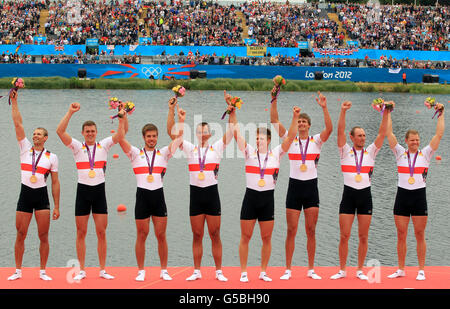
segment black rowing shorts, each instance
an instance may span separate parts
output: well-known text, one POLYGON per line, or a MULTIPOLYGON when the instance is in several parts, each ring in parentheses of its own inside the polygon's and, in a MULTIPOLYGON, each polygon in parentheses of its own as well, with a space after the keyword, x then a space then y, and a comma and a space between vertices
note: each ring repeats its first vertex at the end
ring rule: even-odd
POLYGON ((146 219, 152 216, 163 217, 167 217, 167 210, 164 195, 163 188, 152 190, 145 189, 138 187, 136 192, 135 215, 135 219, 146 219))
POLYGON ((105 190, 105 183, 103 183, 93 186, 78 183, 77 188, 75 208, 75 216, 83 216, 88 215, 92 212, 94 214, 107 214, 107 206, 105 190))
POLYGON ((413 190, 409 190, 402 188, 398 187, 394 207, 394 215, 405 216, 428 216, 427 206, 426 193, 426 188, 422 188, 413 190))
POLYGON ((274 190, 260 191, 255 190, 247 188, 242 205, 240 217, 241 220, 252 220, 256 219, 259 221, 270 221, 274 220, 274 190))
POLYGON ((373 206, 372 201, 371 191, 370 187, 362 189, 355 189, 344 185, 344 188, 342 198, 340 205, 339 214, 353 214, 364 215, 372 215, 372 210, 373 206))
POLYGON ((33 213, 33 210, 43 210, 50 209, 50 205, 48 195, 47 188, 46 186, 39 188, 31 188, 23 184, 22 183, 18 202, 17 203, 17 211, 25 212, 29 213, 33 213))
POLYGON ((211 186, 203 187, 199 187, 190 185, 190 197, 189 216, 195 216, 203 214, 214 216, 221 216, 221 206, 217 184, 211 186))
POLYGON ((302 211, 300 210, 305 209, 312 207, 319 207, 319 201, 318 182, 317 178, 311 179, 306 181, 290 178, 289 179, 289 183, 287 195, 286 200, 286 208, 302 211))

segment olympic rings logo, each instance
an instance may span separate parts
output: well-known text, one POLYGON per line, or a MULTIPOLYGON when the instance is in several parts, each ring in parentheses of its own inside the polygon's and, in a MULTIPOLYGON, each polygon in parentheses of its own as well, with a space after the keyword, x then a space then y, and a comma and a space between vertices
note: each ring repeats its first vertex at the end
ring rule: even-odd
POLYGON ((156 77, 162 73, 162 69, 159 67, 143 67, 141 70, 144 75, 148 78, 152 75, 155 77, 156 77))

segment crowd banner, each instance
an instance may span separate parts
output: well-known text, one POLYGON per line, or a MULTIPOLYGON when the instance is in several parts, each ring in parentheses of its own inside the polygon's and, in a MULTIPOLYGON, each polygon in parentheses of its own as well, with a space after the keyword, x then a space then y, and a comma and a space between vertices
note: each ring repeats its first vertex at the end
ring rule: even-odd
POLYGON ((247 46, 247 56, 250 57, 264 57, 267 51, 267 47, 263 46, 247 46))
POLYGON ((285 66, 262 66, 240 65, 168 65, 146 64, 0 64, 0 77, 12 77, 19 76, 23 77, 58 76, 69 78, 76 77, 79 69, 86 69, 88 78, 137 78, 148 79, 152 77, 156 79, 165 78, 185 79, 189 77, 192 69, 206 72, 208 79, 220 78, 271 79, 276 75, 281 75, 288 80, 314 80, 316 72, 321 72, 324 80, 334 80, 358 82, 382 82, 401 83, 403 72, 407 75, 408 83, 421 83, 424 74, 439 75, 439 83, 450 83, 450 70, 410 69, 366 68, 342 67, 307 67, 285 66))
POLYGON ((98 39, 96 38, 90 38, 86 39, 86 46, 96 46, 100 45, 98 43, 98 39))
POLYGON ((298 47, 300 49, 309 49, 309 42, 307 41, 297 41, 298 47))
POLYGON ((47 41, 47 37, 45 36, 34 36, 33 38, 33 42, 37 44, 45 43, 47 41))
MULTIPOLYGON (((248 51, 247 46, 224 47, 222 46, 168 46, 146 45, 135 45, 130 49, 130 45, 115 45, 114 52, 115 55, 131 55, 152 56, 164 54, 169 55, 178 55, 181 51, 186 55, 190 52, 194 53, 198 50, 201 55, 213 55, 214 53, 218 56, 234 55, 238 57, 246 57, 248 51)), ((356 51, 348 55, 334 54, 321 54, 319 49, 313 51, 315 58, 322 58, 326 57, 335 58, 362 59, 367 57, 371 59, 380 59, 381 56, 391 57, 397 59, 407 59, 421 61, 450 61, 450 51, 424 51, 402 50, 388 50, 366 49, 351 47, 350 50, 356 51)), ((50 55, 55 53, 54 45, 44 45, 20 44, 19 54, 25 53, 31 55, 50 55)), ((294 57, 300 53, 299 47, 266 47, 267 53, 273 55, 280 55, 290 57, 294 57)), ((85 53, 86 45, 64 45, 64 54, 69 55, 76 55, 77 51, 81 50, 85 53)), ((17 45, 0 45, 0 54, 5 53, 14 53, 16 49, 17 45)), ((108 45, 99 45, 99 52, 103 52, 109 53, 108 45)))
POLYGON ((145 45, 152 44, 152 38, 150 37, 139 37, 139 45, 145 45))

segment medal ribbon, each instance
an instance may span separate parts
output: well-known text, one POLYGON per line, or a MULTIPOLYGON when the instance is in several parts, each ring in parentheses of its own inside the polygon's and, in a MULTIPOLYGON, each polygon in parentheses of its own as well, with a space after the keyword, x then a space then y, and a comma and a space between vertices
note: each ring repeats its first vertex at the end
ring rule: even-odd
POLYGON ((142 149, 146 157, 146 160, 148 164, 149 170, 149 174, 152 175, 153 168, 155 159, 155 156, 157 151, 156 147, 153 151, 152 159, 151 164, 150 166, 150 162, 146 151, 144 147, 143 149, 142 149))
POLYGON ((419 151, 417 151, 414 157, 412 165, 411 166, 411 162, 409 150, 407 151, 408 163, 410 173, 410 177, 413 177, 414 175, 414 166, 415 168, 416 161, 419 151))
POLYGON ((358 161, 357 154, 355 149, 356 148, 352 147, 354 153, 356 169, 358 175, 359 173, 360 175, 362 164, 364 154, 364 150, 363 148, 361 152, 361 156, 358 164, 358 161))
POLYGON ((208 151, 209 147, 210 146, 207 146, 204 154, 204 157, 201 157, 201 155, 200 144, 198 147, 198 153, 199 159, 198 157, 200 168, 200 172, 204 172, 203 171, 205 167, 206 155, 208 151))
POLYGON ((92 156, 88 146, 84 142, 85 148, 86 146, 89 162, 91 171, 92 169, 93 171, 95 163, 95 159, 96 147, 97 143, 94 144, 94 146, 92 156))
POLYGON ((37 166, 38 163, 43 153, 44 153, 45 149, 43 149, 41 153, 38 156, 35 162, 35 152, 34 148, 32 148, 33 152, 32 153, 32 175, 35 175, 36 170, 37 166))
POLYGON ((302 164, 306 164, 305 163, 307 155, 307 150, 309 145, 310 137, 308 136, 306 144, 304 150, 301 142, 300 137, 299 138, 299 145, 301 156, 302 164))
POLYGON ((264 166, 265 167, 261 168, 261 164, 260 159, 259 151, 258 149, 257 154, 258 160, 260 172, 260 179, 264 179, 264 173, 266 169, 268 158, 268 156, 269 152, 266 153, 266 156, 264 162, 264 166))

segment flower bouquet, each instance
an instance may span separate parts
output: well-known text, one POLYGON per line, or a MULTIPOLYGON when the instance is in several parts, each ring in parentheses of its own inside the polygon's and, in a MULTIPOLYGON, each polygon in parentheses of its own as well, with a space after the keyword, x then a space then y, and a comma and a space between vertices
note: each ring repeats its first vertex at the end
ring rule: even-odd
POLYGON ((274 89, 271 92, 272 99, 271 102, 272 103, 275 101, 280 91, 281 87, 281 86, 286 84, 286 80, 280 75, 278 75, 273 78, 273 81, 275 85, 274 89))
MULTIPOLYGON (((13 86, 10 90, 8 94, 9 97, 10 95, 13 90, 17 91, 19 89, 25 88, 25 83, 23 79, 21 78, 17 78, 17 77, 13 79, 11 83, 13 86)), ((8 100, 9 104, 10 105, 11 105, 10 96, 8 100)), ((4 96, 0 96, 1 99, 4 96)))
MULTIPOLYGON (((112 109, 118 108, 119 110, 122 109, 129 115, 131 115, 135 110, 135 105, 133 102, 129 101, 123 102, 119 100, 116 98, 111 98, 109 102, 109 108, 112 109)), ((118 114, 109 117, 112 119, 114 119, 118 117, 122 117, 118 114)))
POLYGON ((434 97, 427 97, 424 103, 425 106, 429 109, 434 108, 436 111, 432 118, 432 119, 437 115, 435 114, 439 114, 438 117, 440 117, 444 109, 444 105, 437 102, 436 101, 434 97))
POLYGON ((394 105, 390 102, 392 101, 385 101, 381 98, 377 98, 372 101, 372 106, 373 108, 381 113, 383 113, 385 109, 392 111, 394 107, 394 105))
POLYGON ((186 89, 182 86, 180 85, 178 85, 174 87, 173 86, 172 90, 175 94, 175 96, 176 98, 181 97, 183 97, 185 94, 186 89))
MULTIPOLYGON (((234 108, 240 109, 243 102, 240 97, 231 97, 230 101, 229 101, 231 106, 236 107, 234 108)), ((223 114, 221 118, 223 120, 226 115, 232 113, 227 109, 223 114)))

